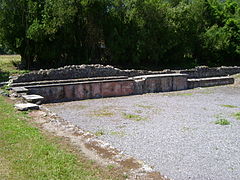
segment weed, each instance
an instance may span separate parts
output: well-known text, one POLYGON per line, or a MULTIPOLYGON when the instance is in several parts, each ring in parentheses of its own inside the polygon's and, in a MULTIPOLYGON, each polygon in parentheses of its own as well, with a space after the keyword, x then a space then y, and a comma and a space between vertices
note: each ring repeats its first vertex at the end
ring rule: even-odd
POLYGON ((125 128, 126 126, 127 125, 123 125, 121 126, 117 126, 117 128, 125 128))
POLYGON ((154 107, 149 105, 144 105, 138 104, 135 106, 146 109, 150 109, 154 107))
POLYGON ((123 113, 123 117, 127 119, 132 119, 130 120, 139 121, 145 120, 147 119, 139 115, 133 114, 131 114, 123 113))
POLYGON ((110 135, 114 135, 122 137, 126 135, 125 132, 119 131, 121 132, 115 131, 111 132, 110 131, 110 135))
POLYGON ((240 120, 240 112, 233 114, 233 118, 234 117, 238 120, 240 120))
POLYGON ((100 130, 94 133, 96 136, 101 136, 107 134, 102 130, 100 130))
POLYGON ((175 92, 166 94, 168 96, 191 96, 194 94, 192 93, 176 93, 175 92))
POLYGON ((89 163, 92 165, 96 163, 96 161, 94 160, 89 160, 89 163))
POLYGON ((100 109, 102 110, 97 110, 92 112, 91 115, 93 115, 99 117, 107 116, 108 117, 114 116, 114 113, 109 111, 110 110, 104 109, 100 109))
POLYGON ((230 122, 228 120, 224 119, 220 119, 216 121, 215 120, 215 124, 222 125, 230 125, 230 122))
POLYGON ((107 168, 110 170, 114 169, 116 167, 112 164, 108 165, 107 164, 107 168))
POLYGON ((221 105, 222 107, 233 108, 238 108, 238 106, 230 105, 221 105))

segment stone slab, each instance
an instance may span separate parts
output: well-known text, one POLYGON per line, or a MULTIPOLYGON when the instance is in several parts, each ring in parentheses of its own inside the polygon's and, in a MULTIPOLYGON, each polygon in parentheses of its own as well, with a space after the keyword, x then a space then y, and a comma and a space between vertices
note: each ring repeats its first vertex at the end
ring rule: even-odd
POLYGON ((28 91, 29 90, 24 87, 13 87, 12 90, 17 93, 27 93, 28 91))
POLYGON ((8 82, 0 82, 0 87, 1 87, 8 84, 8 82))
POLYGON ((41 101, 45 98, 39 95, 23 95, 22 97, 28 102, 32 102, 33 103, 41 101))
POLYGON ((199 87, 203 87, 218 86, 223 85, 234 84, 234 78, 230 77, 212 77, 210 78, 206 78, 192 79, 188 79, 188 88, 190 89, 199 87))
POLYGON ((160 74, 146 75, 140 76, 136 76, 132 79, 142 79, 140 78, 145 79, 150 79, 157 78, 172 77, 187 77, 187 74, 176 73, 172 73, 170 74, 160 74))
POLYGON ((34 110, 38 110, 39 108, 39 106, 35 104, 31 103, 27 103, 23 104, 16 104, 14 105, 16 109, 18 109, 20 111, 34 110))

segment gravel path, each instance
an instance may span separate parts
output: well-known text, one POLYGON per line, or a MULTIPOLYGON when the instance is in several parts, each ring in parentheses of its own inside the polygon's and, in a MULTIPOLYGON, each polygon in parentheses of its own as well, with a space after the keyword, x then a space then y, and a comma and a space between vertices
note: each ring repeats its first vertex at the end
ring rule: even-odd
POLYGON ((166 93, 147 94, 138 96, 134 96, 100 99, 79 101, 45 105, 52 111, 56 113, 61 117, 69 121, 85 130, 96 134, 101 139, 111 144, 118 149, 136 158, 144 161, 158 171, 172 179, 182 180, 191 179, 206 179, 223 180, 230 179, 235 180, 240 179, 240 121, 233 116, 234 113, 240 112, 240 86, 221 86, 223 87, 204 88, 191 90, 166 93), (231 125, 223 125, 215 124, 216 120, 225 119, 229 121, 231 125))

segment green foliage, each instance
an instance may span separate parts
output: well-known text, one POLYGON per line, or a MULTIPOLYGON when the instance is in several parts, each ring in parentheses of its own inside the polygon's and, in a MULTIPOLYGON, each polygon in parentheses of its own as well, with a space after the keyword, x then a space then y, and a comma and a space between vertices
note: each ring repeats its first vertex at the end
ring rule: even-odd
POLYGON ((123 113, 123 117, 126 119, 129 119, 135 121, 140 121, 145 120, 147 119, 139 115, 133 114, 131 114, 123 113))
POLYGON ((230 122, 228 120, 224 119, 220 119, 216 121, 215 120, 215 124, 222 125, 230 125, 230 122))
POLYGON ((110 64, 127 67, 160 69, 159 67, 171 68, 186 67, 188 68, 197 65, 207 65, 211 66, 222 65, 240 65, 240 4, 235 0, 228 0, 224 1, 218 0, 119 0, 7 0, 1 0, 0 9, 0 44, 22 56, 22 62, 26 68, 61 66, 67 64, 96 63, 110 64))
POLYGON ((240 112, 236 112, 238 113, 233 114, 233 118, 234 117, 238 120, 240 120, 240 112))

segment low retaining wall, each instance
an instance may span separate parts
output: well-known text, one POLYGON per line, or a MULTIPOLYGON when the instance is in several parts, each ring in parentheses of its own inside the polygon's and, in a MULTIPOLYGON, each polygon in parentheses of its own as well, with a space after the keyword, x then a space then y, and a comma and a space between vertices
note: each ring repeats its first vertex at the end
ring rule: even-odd
POLYGON ((127 79, 104 80, 98 81, 89 81, 69 83, 50 84, 29 86, 25 86, 29 91, 30 94, 36 94, 40 95, 44 97, 44 102, 64 101, 75 100, 89 99, 94 98, 111 97, 122 96, 147 93, 162 92, 170 91, 181 90, 187 89, 187 75, 181 74, 167 74, 163 75, 158 75, 140 76, 127 79))
POLYGON ((193 69, 181 70, 169 70, 169 69, 161 71, 134 70, 123 70, 116 68, 112 66, 105 66, 97 64, 93 65, 77 65, 67 66, 60 68, 56 69, 42 70, 32 72, 14 77, 10 80, 14 83, 28 82, 39 81, 58 80, 75 79, 86 78, 99 77, 120 76, 124 76, 131 77, 143 75, 160 74, 168 74, 175 73, 188 74, 188 78, 196 78, 215 77, 231 75, 235 74, 240 73, 240 67, 235 66, 233 67, 221 67, 211 68, 204 66, 200 66, 193 69))
POLYGON ((193 79, 188 79, 188 88, 190 89, 192 88, 203 87, 218 86, 222 85, 233 84, 234 82, 234 78, 228 77, 215 77, 211 78, 207 78, 193 79))
POLYGON ((236 74, 240 73, 240 67, 236 66, 232 67, 216 67, 210 68, 205 66, 201 66, 193 69, 185 70, 180 70, 179 73, 181 73, 188 74, 188 78, 199 78, 216 77, 227 76, 236 74))

